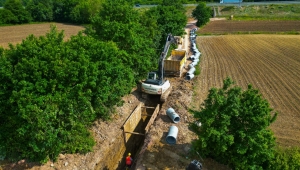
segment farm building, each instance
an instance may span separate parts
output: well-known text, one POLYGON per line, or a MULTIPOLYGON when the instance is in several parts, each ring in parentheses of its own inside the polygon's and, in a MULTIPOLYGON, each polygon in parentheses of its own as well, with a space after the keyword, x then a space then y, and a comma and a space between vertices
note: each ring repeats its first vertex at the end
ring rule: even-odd
POLYGON ((230 3, 228 4, 233 3, 241 3, 243 1, 241 0, 220 0, 220 3, 230 3))

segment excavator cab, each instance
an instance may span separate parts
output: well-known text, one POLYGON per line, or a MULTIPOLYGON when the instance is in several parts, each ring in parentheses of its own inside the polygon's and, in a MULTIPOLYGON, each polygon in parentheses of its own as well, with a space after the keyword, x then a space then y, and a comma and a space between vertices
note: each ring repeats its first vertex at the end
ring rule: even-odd
POLYGON ((151 71, 153 72, 149 72, 148 75, 147 79, 146 79, 145 83, 150 84, 156 85, 160 85, 164 82, 159 78, 158 73, 157 71, 151 71))

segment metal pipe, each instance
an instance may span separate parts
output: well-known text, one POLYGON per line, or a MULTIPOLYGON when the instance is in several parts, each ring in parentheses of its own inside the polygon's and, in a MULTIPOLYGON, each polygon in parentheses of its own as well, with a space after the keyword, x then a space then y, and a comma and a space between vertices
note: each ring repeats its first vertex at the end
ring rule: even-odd
POLYGON ((170 128, 168 134, 166 138, 166 142, 169 144, 176 144, 176 140, 178 133, 178 128, 175 126, 170 126, 170 128))
POLYGON ((173 108, 169 108, 169 110, 168 108, 166 112, 167 114, 171 119, 174 123, 178 123, 180 121, 180 117, 179 116, 175 111, 173 108))
POLYGON ((191 75, 187 75, 186 78, 187 80, 191 80, 194 76, 194 74, 189 74, 191 75))

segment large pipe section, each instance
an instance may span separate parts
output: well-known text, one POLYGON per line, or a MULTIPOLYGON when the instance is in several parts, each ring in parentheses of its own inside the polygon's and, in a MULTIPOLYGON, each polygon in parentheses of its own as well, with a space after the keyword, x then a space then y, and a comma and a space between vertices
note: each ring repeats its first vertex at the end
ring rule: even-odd
POLYGON ((169 144, 176 144, 177 137, 178 133, 178 128, 175 126, 170 126, 169 131, 166 138, 166 142, 169 144))
POLYGON ((178 123, 180 121, 180 117, 179 116, 175 111, 173 108, 169 108, 169 110, 168 108, 166 112, 167 114, 171 119, 174 123, 178 123))
POLYGON ((188 74, 190 75, 186 75, 186 79, 188 80, 192 80, 190 79, 194 78, 194 74, 188 74))
POLYGON ((192 74, 196 71, 195 67, 191 67, 193 68, 190 68, 190 69, 187 73, 186 72, 187 76, 192 74))

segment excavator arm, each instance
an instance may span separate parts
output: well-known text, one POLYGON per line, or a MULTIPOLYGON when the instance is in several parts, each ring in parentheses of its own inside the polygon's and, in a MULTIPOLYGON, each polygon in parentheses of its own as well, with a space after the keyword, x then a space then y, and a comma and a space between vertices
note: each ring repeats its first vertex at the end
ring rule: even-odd
POLYGON ((164 49, 160 56, 159 63, 158 74, 158 78, 162 81, 164 81, 164 61, 168 53, 169 48, 172 43, 176 44, 180 43, 177 37, 176 39, 171 33, 169 33, 166 40, 166 45, 165 43, 164 49))

